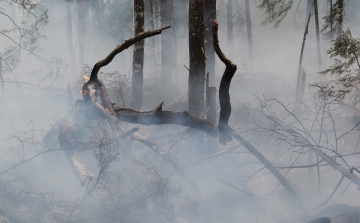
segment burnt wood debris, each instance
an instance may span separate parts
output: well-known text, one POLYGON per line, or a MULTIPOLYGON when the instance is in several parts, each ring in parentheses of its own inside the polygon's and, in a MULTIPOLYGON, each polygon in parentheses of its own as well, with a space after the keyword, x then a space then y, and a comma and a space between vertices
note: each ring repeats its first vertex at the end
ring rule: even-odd
POLYGON ((139 41, 152 36, 157 35, 172 26, 165 27, 157 30, 144 32, 126 41, 121 45, 117 46, 107 57, 94 65, 89 81, 82 86, 83 101, 77 102, 75 112, 70 117, 65 125, 61 127, 59 135, 59 142, 73 166, 77 176, 84 182, 84 176, 93 175, 88 169, 75 148, 78 146, 75 142, 76 135, 81 133, 81 128, 76 120, 86 112, 96 117, 100 117, 108 120, 114 124, 121 137, 129 136, 147 146, 163 159, 171 164, 176 172, 190 184, 194 190, 199 191, 200 189, 196 184, 186 173, 176 160, 166 153, 163 153, 160 147, 145 137, 135 132, 138 129, 125 130, 121 122, 125 122, 146 125, 151 125, 174 124, 193 128, 199 130, 219 139, 220 144, 226 145, 233 137, 238 141, 264 165, 278 180, 293 199, 293 205, 306 213, 306 210, 302 200, 291 185, 285 178, 259 151, 228 125, 228 121, 231 113, 231 107, 229 90, 231 81, 237 68, 222 52, 219 45, 218 36, 218 22, 214 20, 212 32, 213 34, 213 43, 216 53, 220 59, 226 66, 219 88, 220 116, 218 125, 207 120, 190 114, 186 111, 181 112, 163 111, 159 105, 157 109, 150 111, 143 111, 115 106, 111 102, 107 94, 105 86, 98 78, 98 73, 101 68, 109 64, 117 54, 139 41), (100 95, 100 101, 97 99, 100 95))

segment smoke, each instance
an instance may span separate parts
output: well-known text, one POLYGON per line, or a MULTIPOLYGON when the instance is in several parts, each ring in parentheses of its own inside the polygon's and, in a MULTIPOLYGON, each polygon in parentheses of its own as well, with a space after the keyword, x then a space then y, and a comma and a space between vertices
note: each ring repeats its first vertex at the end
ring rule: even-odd
MULTIPOLYGON (((232 112, 229 124, 264 155, 281 173, 303 200, 308 213, 301 212, 293 204, 293 199, 274 176, 247 149, 234 139, 225 147, 214 140, 216 151, 210 151, 205 144, 194 152, 187 137, 196 133, 191 129, 179 138, 185 130, 177 125, 140 126, 138 133, 155 143, 160 148, 151 148, 129 137, 117 140, 116 129, 105 120, 87 121, 85 114, 76 120, 83 130, 76 139, 76 150, 92 174, 81 179, 57 141, 59 132, 74 112, 75 100, 82 98, 80 90, 84 80, 79 80, 80 76, 89 75, 94 64, 103 59, 118 45, 133 36, 132 17, 132 1, 104 1, 102 5, 94 2, 87 3, 86 34, 84 39, 79 39, 76 3, 71 2, 73 47, 75 51, 76 73, 72 73, 67 38, 66 1, 43 1, 33 11, 37 16, 47 9, 49 22, 41 33, 36 52, 43 60, 23 49, 9 61, 3 61, 6 94, 0 95, 0 187, 4 189, 0 194, 0 214, 15 222, 50 222, 64 222, 70 215, 69 222, 258 222, 304 222, 327 216, 332 218, 344 212, 358 210, 359 203, 357 186, 345 178, 326 205, 312 211, 332 194, 342 175, 314 154, 310 149, 319 148, 343 166, 358 167, 358 110, 335 101, 320 89, 307 87, 312 83, 336 77, 318 75, 315 24, 312 16, 305 46, 303 65, 308 74, 302 114, 293 114, 297 73, 305 22, 307 1, 294 2, 291 10, 277 29, 260 25, 265 15, 256 6, 260 1, 250 1, 254 48, 254 60, 249 59, 246 30, 243 22, 244 2, 233 0, 234 28, 233 43, 227 44, 226 1, 218 1, 219 43, 226 55, 233 54, 232 61, 239 66, 230 87, 232 112), (85 41, 85 70, 80 63, 79 41, 85 41), (17 208, 33 221, 12 212, 17 208), (18 59, 20 63, 10 71, 11 63, 18 59), (320 162, 320 167, 303 167, 320 162), (294 134, 303 139, 300 144, 294 134), (71 96, 66 88, 69 83, 71 96), (36 208, 30 206, 37 201, 36 208), (168 157, 162 155, 167 151, 168 157)), ((173 69, 174 88, 166 95, 162 95, 161 76, 161 54, 167 52, 161 49, 161 35, 145 39, 144 86, 143 110, 153 110, 163 101, 176 101, 163 106, 179 111, 187 110, 186 96, 189 70, 188 25, 188 2, 175 0, 176 55, 165 55, 176 58, 176 65, 173 69)), ((129 107, 132 69, 132 47, 119 54, 108 66, 101 69, 99 78, 104 80, 112 101, 122 107, 129 107)), ((344 25, 352 30, 354 37, 358 37, 359 1, 350 1, 345 4, 346 17, 344 25)), ((8 14, 17 25, 28 18, 28 25, 37 20, 14 4, 10 5, 7 1, 1 1, 0 11, 8 14)), ((4 18, 0 22, 0 30, 13 30, 7 33, 16 42, 20 42, 19 33, 12 21, 4 18)), ((329 40, 321 38, 323 70, 332 64, 325 51, 331 46, 329 40)), ((226 66, 216 58, 216 89, 226 66)), ((0 45, 1 53, 11 46, 18 50, 17 45, 2 35, 0 45)), ((145 1, 145 30, 151 29, 149 1, 145 1)), ((153 15, 154 29, 160 28, 159 8, 155 3, 153 15)), ((319 5, 320 19, 329 8, 326 3, 319 5)), ((123 123, 123 129, 130 129, 139 125, 123 123)), ((202 134, 205 143, 207 135, 202 134)))

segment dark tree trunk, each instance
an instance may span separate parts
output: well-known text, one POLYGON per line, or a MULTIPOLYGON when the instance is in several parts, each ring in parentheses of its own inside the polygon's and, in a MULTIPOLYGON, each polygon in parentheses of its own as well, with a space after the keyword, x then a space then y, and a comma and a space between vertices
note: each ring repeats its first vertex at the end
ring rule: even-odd
POLYGON ((82 78, 84 63, 84 46, 86 34, 85 36, 86 29, 85 16, 85 5, 84 0, 77 0, 78 21, 78 36, 79 52, 80 72, 80 78, 82 78))
MULTIPOLYGON (((204 37, 204 0, 190 0, 189 5, 189 59, 190 63, 189 68, 188 93, 188 99, 189 113, 193 115, 199 116, 203 113, 204 109, 204 98, 205 76, 205 60, 204 37)), ((195 157, 195 156, 203 146, 203 137, 201 133, 197 133, 189 135, 189 146, 191 157, 195 157)))
MULTIPOLYGON (((156 67, 157 74, 159 74, 160 71, 161 73, 161 36, 163 35, 159 35, 154 37, 155 41, 155 57, 157 62, 156 67)), ((155 29, 157 29, 161 27, 161 17, 159 14, 160 10, 160 2, 157 0, 155 0, 154 3, 154 8, 155 12, 154 17, 154 23, 155 29)))
MULTIPOLYGON (((161 76, 163 92, 163 96, 168 95, 173 87, 173 74, 174 62, 176 57, 175 52, 175 47, 174 36, 175 29, 174 27, 168 32, 164 32, 161 36, 161 76)), ((161 24, 161 28, 169 25, 174 25, 174 4, 173 0, 160 0, 161 24)), ((165 97, 163 100, 168 101, 169 99, 165 97)))
POLYGON ((245 4, 246 22, 247 32, 248 42, 249 56, 251 63, 253 60, 253 44, 252 27, 251 19, 250 8, 250 4, 249 0, 245 0, 245 4))
POLYGON ((67 28, 67 38, 68 48, 70 59, 70 65, 71 75, 72 77, 76 76, 76 59, 74 46, 72 36, 73 38, 72 29, 72 21, 71 8, 71 4, 70 0, 66 0, 66 10, 67 28))
MULTIPOLYGON (((157 69, 156 50, 156 43, 155 38, 152 38, 148 40, 149 42, 149 51, 151 55, 150 58, 150 66, 154 71, 155 74, 157 74, 157 69)), ((150 28, 151 30, 155 30, 155 23, 154 4, 154 0, 149 0, 149 17, 150 28)))
POLYGON ((308 28, 311 16, 311 14, 309 14, 303 36, 302 46, 301 49, 299 63, 298 68, 298 72, 296 85, 295 102, 294 112, 297 114, 300 114, 302 105, 300 99, 301 98, 302 98, 301 94, 302 82, 305 79, 301 76, 304 75, 302 66, 303 54, 305 45, 306 37, 307 33, 308 35, 308 28))
MULTIPOLYGON (((133 62, 132 84, 132 88, 131 107, 137 109, 141 109, 142 104, 143 90, 143 75, 144 53, 144 40, 141 40, 134 45, 133 62)), ((140 33, 144 32, 144 0, 134 0, 134 34, 135 36, 140 33)))
POLYGON ((344 3, 343 5, 343 0, 338 0, 337 3, 336 21, 336 34, 338 38, 341 34, 343 29, 342 28, 343 18, 343 14, 344 6, 343 8, 344 3))
POLYGON ((229 58, 233 58, 233 23, 232 5, 232 0, 227 0, 227 36, 228 52, 229 58))
POLYGON ((322 70, 321 52, 320 39, 319 21, 318 10, 318 5, 317 0, 314 0, 315 19, 316 31, 317 48, 318 60, 318 66, 319 70, 322 70))
POLYGON ((198 116, 203 112, 204 108, 204 96, 205 74, 205 60, 204 37, 204 0, 191 0, 189 6, 189 54, 190 66, 188 86, 188 93, 189 113, 198 116))
MULTIPOLYGON (((206 109, 208 109, 206 115, 206 119, 212 123, 216 123, 216 102, 215 67, 215 51, 213 45, 213 41, 212 30, 213 22, 216 18, 216 0, 205 0, 205 9, 204 14, 205 12, 204 22, 205 28, 204 37, 204 41, 206 57, 206 71, 207 75, 206 98, 206 109)), ((207 136, 207 144, 208 152, 214 152, 216 147, 216 143, 213 137, 207 136)))
POLYGON ((330 12, 330 35, 331 45, 333 41, 333 4, 332 0, 329 0, 330 12))
POLYGON ((216 0, 205 0, 205 9, 204 14, 205 12, 204 23, 205 27, 204 36, 204 42, 206 57, 206 73, 209 73, 209 87, 215 87, 215 51, 213 46, 213 42, 212 29, 214 19, 216 19, 216 0))

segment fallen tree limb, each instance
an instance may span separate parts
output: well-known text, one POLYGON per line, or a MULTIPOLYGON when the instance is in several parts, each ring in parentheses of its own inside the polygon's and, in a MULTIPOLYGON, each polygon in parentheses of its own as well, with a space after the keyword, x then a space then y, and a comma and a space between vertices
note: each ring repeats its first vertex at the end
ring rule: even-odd
MULTIPOLYGON (((200 191, 199 188, 194 181, 189 178, 185 172, 177 162, 177 161, 169 156, 166 152, 162 152, 160 148, 156 144, 137 133, 131 133, 131 137, 142 143, 147 146, 156 153, 163 159, 170 163, 174 167, 175 171, 189 183, 196 191, 200 191)), ((118 118, 110 112, 115 110, 114 109, 107 92, 105 87, 103 87, 100 92, 100 97, 102 101, 105 106, 110 106, 110 108, 104 108, 101 103, 99 103, 95 95, 90 95, 94 106, 95 106, 101 115, 109 119, 115 123, 118 128, 124 132, 121 136, 122 138, 128 131, 124 131, 118 118)), ((162 107, 163 103, 161 103, 156 109, 155 111, 162 112, 162 107)))
MULTIPOLYGON (((195 128, 215 137, 219 137, 219 129, 212 123, 200 118, 196 116, 193 116, 186 112, 157 111, 139 111, 130 109, 115 107, 115 112, 120 121, 148 125, 174 124, 178 125, 187 126, 195 128)), ((285 189, 292 197, 295 201, 295 205, 302 210, 305 210, 303 203, 301 199, 293 188, 290 184, 278 170, 266 159, 257 149, 244 139, 236 131, 229 127, 231 131, 232 136, 238 141, 264 165, 279 181, 285 189)))
POLYGON ((155 111, 141 111, 133 109, 118 107, 114 106, 115 113, 119 121, 130 123, 145 125, 147 126, 154 125, 172 124, 190 127, 207 133, 215 137, 219 137, 219 131, 216 125, 206 120, 190 114, 186 111, 181 112, 163 111, 153 110, 155 111))

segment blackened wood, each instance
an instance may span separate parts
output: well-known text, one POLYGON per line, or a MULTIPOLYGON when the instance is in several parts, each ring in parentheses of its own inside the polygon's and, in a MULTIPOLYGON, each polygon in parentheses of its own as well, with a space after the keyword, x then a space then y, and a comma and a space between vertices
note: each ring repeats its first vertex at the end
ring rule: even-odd
POLYGON ((209 73, 209 87, 214 87, 215 85, 215 53, 213 45, 213 41, 212 28, 214 19, 216 19, 216 0, 205 0, 204 21, 205 30, 204 31, 204 38, 205 38, 204 42, 206 58, 206 73, 209 73))
POLYGON ((114 106, 114 110, 117 117, 119 121, 137 124, 148 125, 146 126, 153 125, 173 124, 177 125, 186 126, 202 131, 215 137, 218 137, 218 129, 216 125, 206 120, 202 119, 190 114, 186 111, 181 112, 163 111, 142 111, 131 109, 119 107, 114 106))
MULTIPOLYGON (((136 42, 134 46, 133 53, 133 59, 132 78, 132 82, 131 107, 137 109, 141 109, 142 104, 143 92, 143 77, 144 55, 144 40, 139 40, 141 41, 136 42)), ((134 0, 134 36, 144 32, 144 0, 134 0)))
POLYGON ((220 113, 219 122, 219 134, 220 132, 219 140, 221 144, 225 144, 232 140, 229 128, 228 123, 231 113, 231 107, 229 90, 231 81, 238 67, 230 61, 222 52, 219 45, 218 36, 218 24, 216 20, 214 20, 213 29, 212 27, 213 37, 213 43, 216 53, 220 59, 226 66, 226 68, 223 74, 220 85, 219 90, 220 113))
POLYGON ((204 37, 204 0, 190 0, 189 7, 189 55, 190 65, 189 69, 188 92, 188 99, 189 113, 195 115, 199 116, 204 110, 204 101, 205 79, 205 60, 204 37))
POLYGON ((318 62, 318 66, 319 70, 323 70, 322 69, 321 52, 320 41, 319 19, 318 10, 318 5, 317 0, 314 0, 315 19, 316 24, 316 34, 317 46, 318 62))
POLYGON ((295 101, 295 105, 294 109, 295 113, 299 113, 300 112, 299 109, 300 90, 302 85, 302 64, 304 48, 305 46, 306 36, 308 33, 308 26, 310 21, 311 15, 312 14, 309 14, 307 22, 303 36, 302 46, 301 49, 299 62, 297 80, 296 84, 295 101))
POLYGON ((131 46, 137 42, 149 37, 154 36, 160 34, 164 30, 171 28, 171 26, 167 26, 156 30, 153 30, 141 33, 138 35, 125 41, 123 44, 119 45, 104 59, 95 64, 93 68, 91 74, 89 82, 90 81, 98 81, 98 73, 101 68, 107 65, 112 61, 115 56, 124 50, 131 46))

